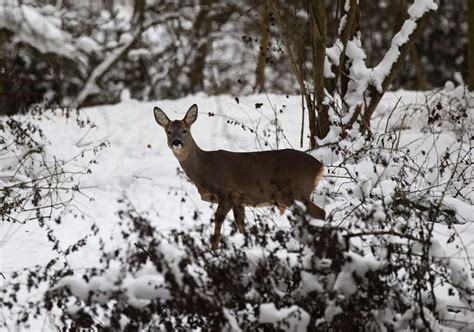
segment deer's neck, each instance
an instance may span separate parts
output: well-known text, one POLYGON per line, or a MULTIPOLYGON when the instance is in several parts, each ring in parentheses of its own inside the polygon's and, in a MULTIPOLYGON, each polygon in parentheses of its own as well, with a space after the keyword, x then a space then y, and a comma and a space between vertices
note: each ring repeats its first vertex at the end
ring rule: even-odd
POLYGON ((178 160, 184 171, 188 175, 186 176, 190 177, 192 181, 196 175, 201 163, 203 159, 202 157, 205 152, 199 148, 199 147, 191 137, 191 144, 184 149, 186 150, 181 153, 175 153, 175 156, 178 160))

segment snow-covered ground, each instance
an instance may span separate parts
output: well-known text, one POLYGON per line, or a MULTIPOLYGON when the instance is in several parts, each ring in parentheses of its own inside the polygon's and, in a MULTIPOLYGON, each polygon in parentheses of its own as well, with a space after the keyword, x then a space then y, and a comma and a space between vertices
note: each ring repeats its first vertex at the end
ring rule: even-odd
MULTIPOLYGON (((165 235, 172 229, 188 229, 193 222, 207 225, 209 238, 214 228, 210 222, 215 206, 202 201, 195 187, 179 172, 180 166, 167 145, 164 130, 156 124, 153 115, 153 107, 158 106, 166 112, 171 119, 181 119, 191 104, 197 103, 199 110, 199 118, 192 128, 193 136, 200 147, 206 150, 223 149, 234 151, 250 151, 291 147, 300 150, 301 111, 300 96, 261 95, 243 97, 215 96, 196 95, 176 100, 164 100, 149 102, 126 100, 118 104, 81 109, 82 116, 88 116, 96 126, 91 129, 78 127, 74 120, 64 116, 59 112, 51 113, 40 123, 48 140, 47 149, 49 153, 65 160, 72 158, 84 149, 106 142, 108 146, 98 152, 95 163, 89 165, 90 153, 73 161, 74 166, 90 168, 91 174, 82 176, 79 181, 80 190, 73 203, 67 209, 70 213, 58 210, 53 213, 63 216, 59 225, 52 220, 47 221, 64 249, 92 232, 91 225, 96 224, 103 239, 108 239, 117 229, 117 211, 124 207, 119 200, 125 197, 141 212, 147 215, 156 228, 165 235), (276 118, 282 130, 276 134, 276 118), (198 220, 192 220, 196 210, 200 212, 198 220)), ((56 256, 44 230, 35 222, 28 222, 24 225, 0 223, 0 270, 6 279, 0 278, 0 287, 5 287, 12 272, 39 264, 43 265, 56 256)), ((398 129, 401 123, 404 131, 399 146, 410 145, 412 150, 428 150, 432 142, 427 139, 419 140, 419 129, 427 120, 422 112, 410 111, 400 114, 391 112, 395 105, 424 104, 426 95, 416 92, 399 91, 386 94, 373 119, 373 126, 382 130, 387 126, 398 129)), ((437 224, 435 234, 445 250, 463 265, 469 266, 469 258, 474 256, 474 207, 455 198, 451 198, 445 203, 457 210, 459 220, 464 223, 455 226, 462 240, 446 244, 449 233, 446 225, 437 224)), ((98 242, 93 237, 82 249, 66 257, 72 269, 79 272, 98 263, 98 242)), ((323 149, 312 153, 328 164, 335 163, 334 155, 323 149)), ((455 142, 455 138, 448 133, 438 143, 437 150, 442 151, 455 142)), ((328 186, 326 177, 316 192, 315 200, 323 207, 326 202, 321 192, 328 186)), ((276 226, 285 229, 291 227, 286 217, 275 214, 276 226)), ((229 236, 231 214, 223 227, 223 237, 229 236)), ((253 224, 252 211, 248 208, 246 223, 253 224)), ((111 242, 106 245, 118 248, 124 244, 111 242)), ((325 207, 328 214, 336 205, 329 204, 325 207)), ((307 142, 305 131, 305 147, 307 142)))
MULTIPOLYGON (((210 97, 199 95, 173 101, 139 102, 132 100, 115 105, 95 107, 81 110, 97 125, 91 130, 78 128, 74 120, 66 119, 60 113, 41 123, 49 142, 48 151, 59 158, 67 160, 81 152, 86 144, 95 145, 105 141, 110 145, 99 153, 96 164, 89 165, 92 173, 81 178, 79 186, 83 195, 77 195, 69 214, 64 214, 61 225, 51 224, 65 248, 90 232, 91 221, 99 226, 103 237, 113 231, 117 218, 116 213, 121 207, 118 200, 124 197, 130 200, 138 211, 147 213, 159 229, 165 232, 174 228, 185 229, 196 209, 203 213, 198 222, 209 223, 209 235, 213 230, 209 222, 215 207, 202 201, 195 187, 183 176, 178 175, 179 164, 168 147, 164 130, 156 124, 153 114, 153 106, 158 105, 173 119, 181 119, 192 103, 198 104, 200 114, 192 129, 193 136, 202 149, 220 149, 236 151, 262 150, 279 147, 299 147, 299 130, 301 115, 298 97, 274 96, 269 97, 273 104, 284 112, 278 116, 287 139, 280 138, 280 143, 276 143, 272 122, 274 118, 272 110, 266 105, 256 111, 255 103, 268 103, 267 97, 263 95, 242 98, 239 104, 231 97, 226 96, 210 97), (259 140, 249 129, 243 130, 241 125, 226 123, 234 120, 272 136, 259 140), (211 117, 207 113, 215 113, 211 117)), ((13 234, 2 246, 2 270, 4 274, 36 264, 44 264, 54 257, 43 230, 35 222, 24 225, 1 225, 3 234, 13 234)), ((68 262, 77 270, 95 263, 95 247, 91 245, 80 252, 76 260, 72 259, 68 262)), ((77 165, 88 166, 88 157, 76 160, 77 165)))

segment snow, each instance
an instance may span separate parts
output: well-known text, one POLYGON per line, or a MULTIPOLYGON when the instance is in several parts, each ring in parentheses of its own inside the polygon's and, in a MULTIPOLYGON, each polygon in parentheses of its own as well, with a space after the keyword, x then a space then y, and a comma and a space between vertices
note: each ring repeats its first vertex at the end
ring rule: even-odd
POLYGON ((347 253, 345 256, 346 262, 341 272, 338 276, 335 282, 334 289, 338 291, 347 296, 351 295, 357 291, 358 287, 354 278, 354 274, 360 277, 364 277, 368 271, 374 271, 380 268, 380 263, 375 257, 371 255, 361 256, 354 253, 347 253))
POLYGON ((438 7, 436 3, 432 0, 415 0, 415 2, 409 7, 408 12, 411 18, 415 20, 421 17, 427 12, 431 10, 435 11, 438 7))
POLYGON ((308 272, 302 270, 301 275, 301 283, 300 288, 303 295, 306 295, 314 291, 322 293, 324 290, 320 283, 319 282, 316 276, 308 272))
POLYGON ((448 196, 443 199, 443 204, 448 207, 452 209, 456 214, 459 221, 461 222, 465 222, 474 223, 474 206, 466 203, 456 198, 449 196, 448 196))
POLYGON ((98 43, 93 39, 87 36, 81 36, 77 41, 76 43, 76 47, 81 50, 87 53, 99 53, 102 49, 98 43))
POLYGON ((329 302, 326 308, 325 313, 324 315, 327 322, 332 322, 333 318, 341 313, 342 313, 342 309, 334 303, 336 302, 334 301, 329 301, 329 302))
POLYGON ((296 305, 286 308, 277 309, 274 303, 266 303, 260 305, 260 310, 259 323, 275 323, 285 321, 290 324, 288 328, 290 330, 299 332, 306 331, 310 320, 309 314, 297 306, 296 305))
POLYGON ((88 297, 89 293, 89 287, 88 283, 84 280, 80 278, 73 276, 68 276, 61 278, 57 285, 51 288, 51 291, 65 287, 70 289, 71 293, 80 299, 85 301, 88 297))
MULTIPOLYGON (((157 299, 170 299, 170 292, 164 286, 164 277, 156 271, 144 273, 140 270, 135 277, 128 277, 122 282, 123 292, 127 297, 128 302, 132 307, 141 308, 149 304, 150 300, 157 299)), ((56 291, 62 288, 68 288, 74 296, 83 301, 90 299, 103 304, 107 303, 114 291, 117 291, 117 286, 114 285, 117 276, 109 272, 102 276, 95 276, 88 282, 78 276, 68 276, 61 278, 57 284, 50 288, 50 292, 56 291)))
POLYGON ((125 279, 124 284, 128 298, 128 303, 133 306, 138 308, 143 307, 149 304, 150 300, 159 298, 165 300, 170 298, 170 294, 168 290, 164 288, 164 277, 159 274, 155 274, 151 275, 146 275, 139 277, 135 279, 125 279))
MULTIPOLYGON (((92 146, 105 142, 108 147, 97 153, 97 163, 89 164, 88 158, 74 160, 75 167, 88 166, 93 174, 81 177, 79 185, 82 193, 64 215, 61 224, 48 223, 65 248, 90 233, 90 226, 96 223, 102 237, 106 239, 117 232, 117 211, 124 207, 117 201, 125 196, 140 213, 144 213, 164 238, 174 229, 189 232, 195 225, 204 225, 210 238, 214 227, 210 223, 215 207, 201 200, 196 188, 177 172, 179 165, 166 143, 166 135, 153 118, 153 107, 158 106, 167 112, 170 119, 182 119, 189 106, 195 103, 199 105, 200 114, 192 129, 195 140, 204 150, 221 149, 236 151, 264 150, 279 147, 299 148, 300 112, 294 112, 301 109, 300 96, 257 95, 241 97, 238 105, 232 96, 207 96, 200 94, 176 100, 141 102, 129 99, 124 91, 122 103, 82 109, 81 116, 88 117, 97 125, 89 130, 78 128, 74 121, 58 112, 52 112, 40 123, 49 141, 44 144, 48 153, 64 159, 70 159, 82 150, 78 142, 92 146), (285 136, 275 132, 273 107, 284 110, 278 117, 285 136), (197 209, 202 213, 196 221, 191 218, 197 209), (242 128, 241 123, 253 129, 258 135, 242 128), (228 124, 228 119, 235 119, 239 125, 228 124), (261 102, 265 105, 257 110, 254 105, 261 102), (270 137, 262 135, 264 130, 270 137)), ((382 168, 366 158, 347 164, 344 169, 338 168, 341 158, 326 148, 311 153, 321 159, 328 167, 320 186, 316 191, 315 200, 329 212, 344 208, 350 203, 357 207, 363 197, 374 195, 375 220, 384 220, 382 203, 389 204, 399 181, 390 177, 398 165, 388 157, 388 167, 382 168), (328 201, 323 194, 326 190, 340 193, 337 201, 328 201), (343 177, 355 177, 359 183, 349 182, 343 177)), ((434 233, 438 242, 433 242, 432 256, 441 261, 451 274, 453 282, 471 285, 469 273, 466 269, 474 250, 473 206, 460 198, 446 195, 442 203, 455 211, 460 224, 452 225, 460 235, 460 241, 446 243, 450 233, 448 225, 436 224, 434 233), (459 250, 462 240, 465 250, 459 250)), ((30 222, 24 225, 0 224, 1 271, 6 278, 0 286, 7 284, 11 273, 18 270, 44 264, 56 256, 42 229, 35 223, 30 222)), ((391 109, 401 96, 405 104, 425 102, 426 96, 418 92, 397 91, 387 93, 374 116, 374 131, 400 127, 403 116, 407 116, 410 125, 399 139, 400 147, 410 148, 414 156, 421 157, 421 151, 434 144, 441 151, 456 144, 456 140, 452 133, 445 131, 435 140, 420 131, 427 121, 415 108, 389 117, 391 109)), ((117 290, 118 270, 116 266, 86 282, 81 276, 81 271, 98 265, 99 244, 92 240, 80 250, 68 256, 68 262, 73 275, 62 278, 49 291, 58 291, 65 288, 80 299, 105 303, 111 294, 117 290)), ((147 267, 124 279, 120 291, 126 294, 129 304, 138 308, 148 304, 151 299, 166 299, 170 296, 161 274, 147 267)), ((348 252, 343 268, 334 283, 334 289, 346 296, 356 293, 359 287, 353 276, 361 277, 382 267, 372 254, 359 255, 348 252)), ((274 303, 265 303, 260 306, 259 322, 264 323, 288 323, 298 330, 305 330, 309 322, 308 314, 296 305, 277 309, 274 303)), ((159 250, 165 257, 177 282, 181 282, 182 273, 178 264, 185 253, 178 247, 162 240, 159 250)), ((309 271, 302 271, 299 294, 321 293, 325 292, 316 276, 309 271)), ((229 220, 223 226, 223 237, 230 245, 241 246, 245 240, 241 234, 230 235, 229 220)), ((285 215, 275 216, 274 231, 292 229, 285 215)), ((246 253, 255 264, 266 257, 267 252, 257 247, 246 253)), ((335 302, 329 303, 325 313, 326 321, 331 321, 341 310, 335 302)), ((275 253, 279 257, 287 259, 289 267, 299 264, 291 252, 281 251, 275 253)), ((354 59, 364 57, 354 43, 350 52, 354 59)), ((448 303, 447 289, 440 287, 437 295, 448 303)), ((226 315, 230 326, 236 327, 236 318, 229 311, 226 315)), ((427 159, 427 165, 436 165, 435 151, 427 159)), ((123 243, 111 241, 106 246, 120 249, 123 243)), ((248 226, 255 224, 251 217, 253 212, 249 208, 247 218, 248 226)), ((318 262, 321 269, 331 265, 329 260, 318 262)), ((1 175, 9 176, 7 172, 0 168, 1 175)), ((309 261, 302 261, 303 266, 310 266, 309 261)), ((361 143, 355 140, 355 148, 361 143)), ((205 272, 196 270, 196 274, 205 272)))
POLYGON ((334 65, 338 66, 339 64, 340 59, 340 55, 342 51, 342 42, 338 39, 337 39, 332 47, 328 48, 327 47, 326 54, 334 65))
POLYGON ((357 104, 363 100, 363 94, 366 90, 370 82, 370 70, 367 68, 365 63, 366 55, 362 47, 360 37, 356 37, 348 42, 346 49, 346 54, 351 64, 350 71, 350 75, 351 79, 348 85, 348 91, 346 97, 344 98, 351 108, 354 109, 357 104))

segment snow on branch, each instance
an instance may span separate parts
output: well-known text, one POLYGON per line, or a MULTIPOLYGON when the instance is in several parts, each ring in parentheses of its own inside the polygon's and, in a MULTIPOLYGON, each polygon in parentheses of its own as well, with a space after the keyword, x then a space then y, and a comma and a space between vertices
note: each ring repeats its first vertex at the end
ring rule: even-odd
POLYGON ((36 8, 26 5, 19 6, 17 2, 11 2, 0 6, 0 28, 14 33, 14 41, 28 44, 42 53, 54 53, 71 59, 75 59, 75 48, 71 42, 72 38, 69 33, 62 30, 58 25, 54 17, 46 16, 42 15, 36 8))
MULTIPOLYGON (((339 30, 340 37, 336 41, 333 46, 326 49, 325 78, 338 78, 331 70, 331 65, 337 66, 344 69, 346 62, 349 67, 347 91, 343 89, 341 81, 341 91, 349 112, 343 116, 342 123, 344 127, 349 128, 355 124, 359 116, 354 113, 358 110, 362 114, 360 107, 365 104, 365 94, 368 89, 371 93, 370 102, 363 113, 362 123, 364 132, 368 127, 369 121, 371 116, 394 77, 400 68, 428 16, 429 12, 437 10, 437 4, 432 0, 415 0, 408 10, 409 17, 404 23, 399 32, 393 37, 390 48, 378 65, 373 68, 368 68, 366 64, 366 55, 362 47, 361 36, 358 32, 350 40, 348 23, 353 23, 358 2, 354 0, 347 0, 344 6, 346 13, 341 19, 339 30), (346 56, 347 60, 343 61, 346 56)), ((334 140, 335 136, 326 140, 334 140)))
POLYGON ((98 84, 100 80, 107 72, 111 68, 124 56, 126 55, 128 51, 133 45, 142 35, 145 31, 154 26, 165 22, 171 20, 179 18, 178 14, 172 13, 168 15, 164 15, 160 20, 152 21, 137 29, 131 34, 126 35, 122 38, 123 44, 111 52, 92 72, 83 88, 71 105, 75 107, 81 106, 88 97, 100 93, 101 90, 98 84))
POLYGON ((82 105, 86 98, 94 94, 98 94, 101 90, 97 84, 97 83, 104 75, 130 48, 136 40, 140 37, 144 30, 141 29, 134 33, 133 37, 129 36, 126 40, 124 44, 116 49, 97 66, 92 72, 83 88, 74 101, 72 105, 76 107, 82 105))
POLYGON ((390 48, 385 55, 381 62, 376 67, 372 69, 372 79, 377 91, 381 93, 383 91, 382 84, 391 71, 394 65, 399 59, 401 52, 400 47, 408 43, 417 26, 417 21, 430 11, 434 11, 438 8, 436 3, 432 0, 416 0, 408 10, 409 18, 404 23, 399 32, 393 37, 390 48))

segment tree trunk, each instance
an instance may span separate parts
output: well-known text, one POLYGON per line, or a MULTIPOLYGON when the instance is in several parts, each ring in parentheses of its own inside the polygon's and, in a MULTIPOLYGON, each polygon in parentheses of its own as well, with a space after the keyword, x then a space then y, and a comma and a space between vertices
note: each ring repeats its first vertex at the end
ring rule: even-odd
POLYGON ((265 77, 265 69, 267 52, 269 48, 268 44, 269 40, 269 15, 268 4, 266 0, 262 5, 261 15, 260 50, 256 70, 256 78, 255 89, 258 93, 264 91, 265 77))
POLYGON ((471 91, 474 91, 474 0, 467 0, 468 10, 468 19, 467 17, 468 23, 468 86, 471 91))
POLYGON ((189 77, 191 93, 195 93, 203 90, 204 80, 204 74, 205 60, 209 51, 208 41, 203 42, 203 38, 207 35, 210 25, 208 18, 209 10, 209 6, 205 4, 197 16, 196 20, 193 27, 195 32, 193 38, 192 43, 194 43, 194 55, 192 61, 189 65, 190 66, 189 77))
POLYGON ((429 89, 429 85, 425 78, 424 73, 423 65, 421 61, 417 50, 416 45, 415 45, 411 48, 410 53, 410 57, 412 61, 415 66, 416 76, 416 89, 419 90, 427 90, 429 89))
POLYGON ((138 26, 142 26, 144 22, 144 16, 145 12, 146 2, 145 0, 135 0, 134 2, 133 17, 132 22, 138 26))
MULTIPOLYGON (((324 138, 329 131, 328 105, 323 105, 325 94, 324 67, 326 52, 327 28, 327 21, 325 0, 309 1, 309 11, 311 20, 312 42, 312 47, 313 57, 312 61, 313 69, 312 73, 313 75, 314 93, 315 97, 315 108, 317 112, 317 118, 316 133, 319 138, 324 138)), ((309 120, 311 122, 315 120, 310 115, 309 120)))
POLYGON ((285 50, 290 68, 299 85, 302 94, 306 102, 309 117, 310 147, 312 149, 316 147, 316 142, 315 138, 317 134, 316 128, 314 103, 311 98, 310 93, 305 84, 304 74, 297 62, 290 43, 288 34, 288 30, 285 24, 284 24, 282 16, 281 16, 277 0, 271 0, 272 7, 273 7, 278 24, 280 29, 285 50))
MULTIPOLYGON (((409 52, 409 61, 414 65, 415 69, 415 82, 413 88, 420 90, 427 90, 429 87, 429 85, 425 78, 423 65, 420 59, 417 48, 415 43, 409 52)), ((407 18, 407 13, 408 5, 406 0, 401 0, 393 2, 393 11, 397 13, 395 20, 395 25, 398 30, 404 23, 407 18)))
MULTIPOLYGON (((341 88, 341 95, 343 99, 348 89, 349 77, 349 72, 347 67, 346 69, 346 60, 347 62, 346 50, 347 44, 350 39, 353 38, 357 31, 358 24, 357 19, 359 9, 358 8, 358 0, 350 0, 350 6, 349 10, 346 14, 347 18, 345 25, 341 32, 340 39, 343 47, 343 51, 341 53, 339 66, 338 73, 336 77, 336 82, 339 77, 341 88)), ((344 14, 344 7, 342 4, 341 9, 341 18, 344 14)))

